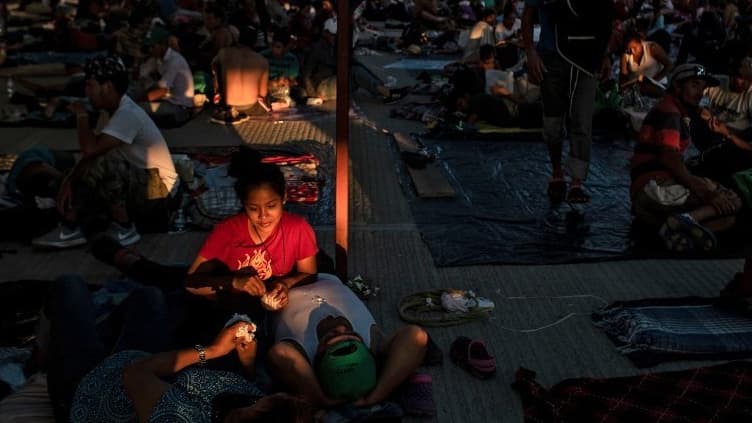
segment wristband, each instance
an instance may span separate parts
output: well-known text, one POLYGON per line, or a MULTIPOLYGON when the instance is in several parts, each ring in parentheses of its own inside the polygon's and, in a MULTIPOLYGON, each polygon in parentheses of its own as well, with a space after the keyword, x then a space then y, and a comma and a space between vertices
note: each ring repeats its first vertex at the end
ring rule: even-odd
POLYGON ((194 346, 194 349, 198 352, 199 360, 198 364, 201 366, 205 366, 207 362, 206 359, 206 351, 203 345, 198 344, 194 346))

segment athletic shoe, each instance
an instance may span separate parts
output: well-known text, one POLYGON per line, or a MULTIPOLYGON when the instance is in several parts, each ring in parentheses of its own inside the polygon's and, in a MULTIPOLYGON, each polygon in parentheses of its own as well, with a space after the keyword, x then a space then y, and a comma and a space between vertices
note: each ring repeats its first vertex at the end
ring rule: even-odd
POLYGON ((116 222, 112 222, 105 232, 106 235, 123 246, 128 246, 134 244, 140 240, 141 238, 134 225, 131 223, 126 226, 121 225, 116 222))
POLYGON ((69 228, 61 224, 58 227, 46 234, 32 240, 32 245, 41 247, 64 248, 79 246, 87 243, 87 241, 82 231, 78 227, 74 228, 69 228))
POLYGON ((251 118, 243 112, 239 112, 233 108, 224 110, 219 110, 215 111, 210 119, 210 122, 225 125, 234 125, 245 122, 251 118))

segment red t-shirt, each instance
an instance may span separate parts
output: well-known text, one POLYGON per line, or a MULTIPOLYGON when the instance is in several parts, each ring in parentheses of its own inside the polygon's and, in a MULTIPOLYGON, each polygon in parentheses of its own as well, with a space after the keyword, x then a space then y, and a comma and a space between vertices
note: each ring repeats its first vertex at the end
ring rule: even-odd
POLYGON ((265 280, 273 276, 280 277, 290 273, 298 260, 314 256, 318 251, 315 234, 312 228, 304 218, 294 214, 283 212, 280 222, 273 234, 262 244, 256 244, 249 235, 248 217, 242 213, 229 218, 217 224, 209 235, 198 255, 208 260, 217 259, 221 261, 234 271, 251 266, 257 271, 260 279, 265 280))

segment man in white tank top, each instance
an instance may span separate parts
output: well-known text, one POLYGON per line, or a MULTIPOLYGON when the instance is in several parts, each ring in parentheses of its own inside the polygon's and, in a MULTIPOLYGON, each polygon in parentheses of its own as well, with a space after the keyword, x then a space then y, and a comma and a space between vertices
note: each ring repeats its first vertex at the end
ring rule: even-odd
POLYGON ((269 363, 272 374, 290 390, 303 396, 314 406, 326 407, 348 401, 360 406, 372 405, 384 401, 423 361, 429 336, 422 328, 412 325, 403 327, 387 339, 376 324, 371 313, 359 298, 334 275, 319 274, 317 281, 309 285, 297 286, 289 291, 289 304, 271 318, 275 343, 269 351, 269 363))

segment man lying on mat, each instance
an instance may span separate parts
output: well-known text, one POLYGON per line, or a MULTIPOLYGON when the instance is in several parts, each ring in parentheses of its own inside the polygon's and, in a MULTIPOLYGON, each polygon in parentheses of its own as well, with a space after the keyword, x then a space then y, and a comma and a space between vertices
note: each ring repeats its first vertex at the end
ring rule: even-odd
MULTIPOLYGON (((671 73, 669 91, 647 115, 640 131, 631 162, 631 191, 633 211, 637 219, 655 227, 660 227, 659 234, 669 250, 679 252, 707 252, 717 248, 716 233, 729 229, 736 223, 735 217, 743 205, 737 194, 713 180, 692 174, 684 163, 683 154, 691 142, 690 123, 692 118, 701 119, 698 106, 704 89, 708 86, 717 85, 718 81, 699 64, 685 64, 678 67, 671 73)), ((709 122, 711 130, 722 130, 711 118, 709 122)))
POLYGON ((352 401, 357 406, 368 406, 384 401, 423 362, 428 343, 428 334, 422 328, 412 325, 402 327, 389 338, 385 338, 377 326, 371 313, 352 291, 333 275, 319 274, 316 282, 291 289, 288 294, 289 304, 273 316, 272 331, 275 342, 269 352, 268 363, 273 374, 286 388, 302 396, 312 404, 325 407, 352 401))

